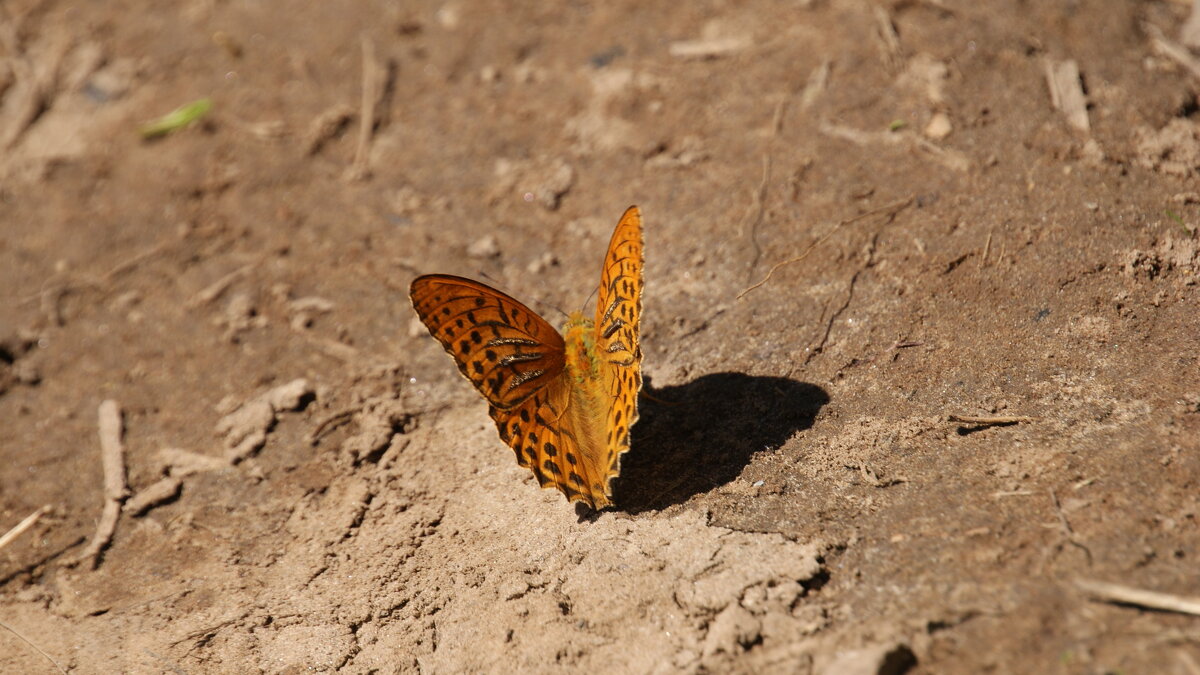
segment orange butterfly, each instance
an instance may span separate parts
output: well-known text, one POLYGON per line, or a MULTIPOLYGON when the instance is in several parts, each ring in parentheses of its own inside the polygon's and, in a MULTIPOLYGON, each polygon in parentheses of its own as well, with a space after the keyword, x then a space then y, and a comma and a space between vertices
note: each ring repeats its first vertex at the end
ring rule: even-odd
POLYGON ((561 334, 542 318, 507 294, 475 281, 450 275, 425 275, 413 280, 409 294, 418 316, 488 403, 501 439, 511 446, 520 465, 530 468, 543 488, 557 487, 572 502, 581 500, 596 510, 612 504, 610 480, 619 474, 621 455, 630 449, 629 429, 638 420, 637 397, 641 386, 639 332, 643 283, 643 237, 640 211, 634 206, 627 209, 614 230, 603 265, 594 321, 577 311, 570 315, 561 334))

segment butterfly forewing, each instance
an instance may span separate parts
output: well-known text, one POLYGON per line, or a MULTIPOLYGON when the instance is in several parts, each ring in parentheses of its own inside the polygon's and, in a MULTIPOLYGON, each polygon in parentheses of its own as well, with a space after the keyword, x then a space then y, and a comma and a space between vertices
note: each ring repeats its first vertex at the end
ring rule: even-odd
POLYGON ((413 281, 410 291, 414 308, 431 333, 454 359, 459 369, 494 408, 508 410, 520 404, 538 390, 560 377, 564 361, 564 345, 561 335, 538 315, 518 301, 499 291, 469 279, 445 275, 425 275, 413 281))
POLYGON ((604 460, 609 478, 618 474, 620 455, 629 449, 629 429, 638 418, 637 399, 641 387, 639 325, 642 303, 643 275, 643 236, 640 210, 631 206, 623 215, 612 236, 603 266, 597 298, 595 329, 595 341, 598 354, 603 363, 603 380, 611 400, 608 410, 607 436, 604 460))

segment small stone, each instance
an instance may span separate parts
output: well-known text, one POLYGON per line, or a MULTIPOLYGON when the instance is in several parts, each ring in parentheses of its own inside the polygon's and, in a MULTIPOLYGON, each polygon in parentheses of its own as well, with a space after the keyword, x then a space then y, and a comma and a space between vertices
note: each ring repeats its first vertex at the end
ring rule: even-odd
POLYGON ((935 140, 941 140, 947 137, 953 130, 949 116, 941 112, 934 114, 924 129, 924 134, 929 138, 935 140))
POLYGON ((501 254, 497 238, 493 235, 489 234, 477 240, 467 247, 467 253, 470 257, 483 259, 497 257, 501 254))
POLYGON ((448 30, 454 30, 461 24, 461 12, 457 5, 452 3, 448 3, 442 7, 436 12, 435 17, 439 24, 444 28, 448 30))
POLYGON ((547 251, 528 265, 527 270, 532 274, 539 274, 549 268, 557 265, 559 260, 551 253, 547 251))

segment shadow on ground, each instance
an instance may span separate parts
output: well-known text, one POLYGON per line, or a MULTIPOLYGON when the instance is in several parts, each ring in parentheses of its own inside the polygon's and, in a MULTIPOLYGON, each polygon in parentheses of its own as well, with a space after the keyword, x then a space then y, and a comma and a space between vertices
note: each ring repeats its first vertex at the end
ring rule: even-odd
POLYGON ((654 390, 647 380, 639 404, 642 418, 633 428, 630 452, 623 457, 621 474, 614 484, 614 500, 618 509, 631 513, 664 508, 728 482, 737 477, 755 452, 777 449, 796 432, 810 427, 820 408, 830 400, 828 394, 818 386, 779 377, 751 376, 739 373, 708 374, 686 384, 654 390))

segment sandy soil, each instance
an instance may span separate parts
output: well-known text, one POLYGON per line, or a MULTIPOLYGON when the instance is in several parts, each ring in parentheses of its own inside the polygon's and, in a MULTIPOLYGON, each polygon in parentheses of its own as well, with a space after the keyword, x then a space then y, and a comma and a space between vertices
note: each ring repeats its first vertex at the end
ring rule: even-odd
POLYGON ((0 671, 30 673, 373 672, 1200 673, 1200 617, 1104 599, 1079 583, 1108 582, 1185 599, 1200 596, 1200 74, 1185 46, 1190 2, 834 1, 723 3, 356 3, 13 0, 0 11, 0 533, 41 510, 40 520, 0 549, 0 671), (647 225, 643 411, 610 510, 592 514, 539 487, 497 438, 484 404, 415 319, 405 289, 416 273, 445 272, 486 280, 552 317, 589 302, 609 232, 626 205, 639 204, 647 225), (214 107, 201 121, 151 141, 139 136, 139 125, 206 96, 214 107), (123 429, 105 489, 100 410, 111 399, 123 429), (106 508, 116 532, 88 551, 106 508))

